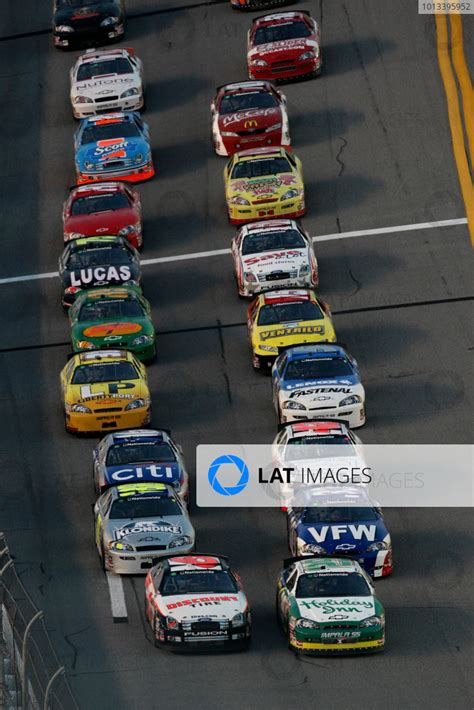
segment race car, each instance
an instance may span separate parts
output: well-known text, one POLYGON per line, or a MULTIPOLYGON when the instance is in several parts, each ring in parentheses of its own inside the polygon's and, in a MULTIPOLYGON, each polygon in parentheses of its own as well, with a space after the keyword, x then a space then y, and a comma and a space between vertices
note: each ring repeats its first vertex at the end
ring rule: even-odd
POLYGON ((234 270, 239 296, 250 297, 267 290, 273 290, 278 287, 285 288, 316 288, 319 284, 318 266, 310 237, 304 229, 293 220, 270 220, 262 222, 256 222, 241 227, 232 241, 231 249, 234 262, 234 270))
POLYGON ((249 306, 247 316, 248 335, 252 353, 252 361, 255 369, 270 369, 278 355, 288 348, 297 344, 323 342, 334 342, 336 337, 328 305, 311 290, 296 289, 265 292, 257 296, 249 306))
POLYGON ((331 420, 344 420, 352 429, 365 425, 365 391, 360 379, 357 362, 342 346, 335 344, 313 344, 290 348, 276 360, 272 370, 273 402, 280 422, 320 418, 327 418, 331 420))
POLYGON ((260 9, 286 5, 291 4, 295 0, 230 0, 232 9, 251 10, 260 9))
POLYGON ((72 48, 92 44, 96 45, 119 40, 124 37, 125 25, 125 9, 124 0, 54 0, 52 23, 53 40, 56 47, 61 48, 72 48))
POLYGON ((285 561, 285 568, 279 576, 277 584, 276 609, 277 618, 287 636, 289 649, 297 653, 321 655, 364 653, 383 651, 385 643, 385 612, 382 604, 376 595, 371 579, 356 561, 340 558, 322 557, 318 558, 289 559, 285 561))
POLYGON ((367 573, 376 578, 386 576, 393 571, 392 549, 391 538, 385 524, 382 512, 379 506, 372 502, 366 490, 361 486, 339 486, 332 489, 326 487, 314 488, 306 492, 306 507, 289 507, 287 512, 288 542, 291 554, 299 557, 308 555, 339 556, 347 555, 357 560, 367 573))
POLYGON ((194 549, 195 533, 185 506, 171 486, 158 482, 125 483, 108 488, 99 498, 94 505, 95 541, 103 569, 118 574, 145 574, 158 558, 171 554, 179 553, 188 554, 194 549))
POLYGON ((116 432, 106 435, 93 451, 93 474, 96 493, 101 494, 110 486, 124 483, 161 482, 172 486, 183 501, 187 504, 189 497, 189 485, 188 476, 181 447, 174 442, 169 432, 162 430, 144 430, 136 429, 122 432, 116 432))
POLYGON ((252 221, 277 217, 294 218, 302 216, 306 211, 301 161, 283 148, 258 148, 237 153, 230 158, 224 171, 225 190, 229 220, 233 224, 242 224, 252 221))
POLYGON ((267 80, 286 80, 316 76, 320 74, 322 69, 321 35, 319 25, 310 15, 307 11, 277 13, 255 18, 248 33, 247 50, 248 72, 250 79, 267 80))
POLYGON ((146 368, 131 352, 123 350, 105 350, 79 353, 72 356, 60 373, 60 382, 63 401, 66 431, 70 433, 89 433, 142 427, 149 424, 151 417, 151 399, 148 387, 146 368))
POLYGON ((74 302, 77 296, 85 290, 99 286, 118 285, 129 283, 141 284, 141 273, 138 253, 125 238, 110 235, 97 237, 83 237, 67 243, 59 260, 59 276, 62 302, 64 309, 68 309, 74 302))
POLYGON ((97 114, 112 111, 138 111, 144 107, 144 80, 142 63, 131 48, 110 50, 90 50, 79 57, 70 72, 70 98, 74 117, 80 119, 97 114))
POLYGON ((98 181, 123 180, 135 182, 147 180, 155 174, 149 140, 148 126, 137 112, 113 113, 89 117, 81 121, 74 140, 77 183, 82 184, 98 181))
POLYGON ((267 82, 249 81, 225 85, 217 88, 215 96, 211 104, 212 138, 217 155, 227 156, 246 148, 264 147, 269 145, 289 147, 291 143, 285 97, 267 82))
POLYGON ((136 358, 144 362, 151 362, 156 356, 156 339, 149 302, 144 298, 139 287, 135 285, 126 285, 119 287, 91 289, 79 294, 69 311, 73 352, 80 352, 92 350, 103 350, 110 347, 132 351, 136 358))
POLYGON ((87 236, 116 235, 126 238, 138 250, 143 244, 140 194, 133 187, 122 182, 105 182, 94 185, 88 184, 72 188, 68 199, 64 202, 62 215, 63 223, 64 243, 87 236))
POLYGON ((226 557, 206 554, 170 556, 160 561, 148 572, 145 582, 145 615, 151 626, 155 645, 169 648, 174 651, 190 649, 195 650, 216 647, 235 649, 247 648, 251 633, 251 616, 248 602, 238 575, 229 565, 226 557))

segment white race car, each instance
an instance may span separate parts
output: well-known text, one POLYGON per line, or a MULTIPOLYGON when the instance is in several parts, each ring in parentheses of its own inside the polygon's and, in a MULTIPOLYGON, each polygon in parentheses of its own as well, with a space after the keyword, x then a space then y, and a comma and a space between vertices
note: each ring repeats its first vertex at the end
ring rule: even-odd
POLYGON ((89 50, 78 58, 70 73, 70 96, 74 118, 80 119, 95 115, 102 112, 121 111, 133 111, 142 109, 144 105, 144 80, 142 63, 131 48, 121 49, 89 50))
POLYGON ((243 297, 252 297, 260 292, 282 288, 316 288, 319 284, 318 266, 310 238, 306 231, 293 220, 281 219, 254 223, 243 226, 234 238, 231 246, 234 263, 234 269, 239 295, 243 297))

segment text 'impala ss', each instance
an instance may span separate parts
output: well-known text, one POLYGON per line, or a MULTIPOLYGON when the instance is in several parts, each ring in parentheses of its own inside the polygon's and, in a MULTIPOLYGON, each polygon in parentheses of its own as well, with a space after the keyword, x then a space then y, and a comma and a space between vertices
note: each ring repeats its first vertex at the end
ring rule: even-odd
POLYGON ((52 24, 53 37, 55 46, 59 48, 71 48, 93 44, 102 44, 119 40, 123 37, 125 29, 125 7, 124 0, 54 0, 52 24))
POLYGON ((146 367, 131 353, 124 350, 106 350, 81 353, 72 356, 61 372, 60 379, 64 408, 66 430, 71 433, 89 433, 115 429, 136 428, 149 424, 151 416, 151 400, 147 380, 146 367))
POLYGON ((235 650, 246 648, 250 640, 251 620, 249 605, 239 577, 230 567, 226 557, 196 554, 165 559, 160 561, 149 571, 145 583, 145 615, 151 626, 155 646, 166 646, 174 651, 197 650, 216 646, 235 650))
POLYGON ((98 498, 94 508, 96 546, 104 569, 119 574, 144 574, 154 563, 158 557, 179 552, 188 553, 194 549, 195 533, 185 506, 172 487, 162 483, 143 483, 123 484, 110 488, 98 498))

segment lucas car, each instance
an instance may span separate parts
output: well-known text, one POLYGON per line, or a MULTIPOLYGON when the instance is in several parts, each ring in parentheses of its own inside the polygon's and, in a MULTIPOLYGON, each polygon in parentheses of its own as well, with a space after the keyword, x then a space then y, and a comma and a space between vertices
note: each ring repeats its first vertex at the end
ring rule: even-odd
POLYGON ((66 49, 87 45, 103 44, 120 40, 124 36, 125 26, 125 9, 124 0, 54 0, 52 23, 53 40, 56 47, 66 49))

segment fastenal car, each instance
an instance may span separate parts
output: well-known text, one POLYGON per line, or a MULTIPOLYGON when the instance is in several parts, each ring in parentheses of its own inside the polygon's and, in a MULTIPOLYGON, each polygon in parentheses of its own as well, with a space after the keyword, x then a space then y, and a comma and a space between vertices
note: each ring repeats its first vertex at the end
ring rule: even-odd
POLYGON ((115 349, 119 348, 131 351, 141 361, 150 363, 156 356, 156 339, 149 302, 144 298, 138 286, 126 285, 120 287, 91 289, 79 294, 69 311, 73 352, 80 352, 90 350, 103 350, 110 347, 115 349))
POLYGON ((272 369, 273 389, 273 400, 280 422, 319 418, 340 419, 348 423, 351 428, 359 427, 365 424, 365 391, 360 379, 357 362, 342 346, 335 344, 315 344, 291 348, 277 359, 272 369))
POLYGON ((141 284, 141 273, 138 252, 132 247, 130 243, 121 237, 107 235, 107 236, 79 238, 66 244, 59 261, 59 275, 63 307, 67 309, 73 304, 78 294, 85 290, 99 286, 112 285, 120 285, 128 283, 141 284))
POLYGON ((124 0, 54 0, 52 24, 53 37, 55 46, 61 48, 70 48, 90 44, 101 44, 119 40, 123 37, 125 28, 125 13, 124 0))
POLYGON ((250 147, 279 146, 287 147, 291 145, 286 107, 286 98, 267 82, 248 81, 229 84, 217 88, 215 96, 211 104, 212 138, 217 155, 226 156, 250 147))
POLYGON ((301 161, 283 148, 260 148, 236 153, 228 162, 224 172, 225 190, 229 221, 234 224, 242 224, 255 220, 273 218, 277 216, 292 218, 301 217, 306 211, 301 161))
POLYGON ((234 262, 234 272, 239 294, 243 297, 249 297, 266 290, 272 290, 278 287, 285 288, 314 288, 319 285, 318 266, 310 237, 302 227, 292 220, 268 220, 270 221, 252 223, 242 227, 232 241, 231 249, 234 262))
POLYGON ((386 527, 381 509, 372 501, 364 488, 340 486, 332 489, 324 487, 309 490, 306 497, 308 505, 306 507, 288 508, 287 517, 289 547, 292 554, 299 557, 307 555, 338 556, 349 556, 356 559, 371 577, 383 577, 393 572, 392 547, 390 535, 386 527))
POLYGON ((113 113, 90 117, 82 120, 74 138, 76 172, 78 184, 115 179, 135 182, 149 179, 155 174, 149 140, 149 131, 147 125, 135 111, 124 113, 113 113))
POLYGON ((68 199, 64 202, 62 215, 63 225, 64 242, 88 236, 116 235, 126 238, 137 250, 143 246, 141 211, 141 202, 138 192, 131 186, 121 182, 104 183, 94 185, 89 184, 72 188, 68 199))
POLYGON ((385 614, 383 606, 377 597, 370 578, 357 562, 349 559, 327 558, 313 559, 309 558, 297 559, 285 560, 285 568, 278 578, 276 607, 277 617, 287 635, 289 649, 301 654, 329 654, 364 653, 382 651, 385 643, 385 614))
POLYGON ((335 341, 336 337, 328 305, 320 299, 310 290, 296 289, 265 292, 257 296, 248 308, 247 319, 248 335, 252 353, 253 366, 257 369, 270 368, 278 355, 288 348, 297 344, 335 341))
POLYGON ((145 482, 119 485, 110 488, 101 495, 94 506, 95 529, 96 546, 104 569, 119 574, 145 574, 158 558, 170 554, 191 552, 194 548, 195 540, 195 532, 188 515, 186 508, 172 487, 163 483, 145 482))
POLYGON ((260 17, 253 20, 252 26, 248 33, 247 54, 249 79, 279 80, 300 78, 320 75, 322 68, 322 59, 320 29, 316 21, 305 10, 296 12, 284 12, 260 17))
POLYGON ((143 75, 143 68, 140 59, 134 55, 134 50, 130 48, 122 49, 108 50, 90 50, 85 54, 79 57, 70 72, 70 98, 74 117, 80 119, 100 113, 114 111, 133 111, 142 109, 144 104, 143 75))
POLYGON ((136 429, 122 432, 115 432, 105 436, 93 451, 93 471, 94 483, 97 493, 102 493, 110 486, 124 483, 151 482, 161 482, 172 486, 183 501, 187 503, 189 496, 189 487, 188 476, 181 447, 174 442, 169 432, 162 430, 142 430, 136 429))
POLYGON ((146 426, 151 420, 151 400, 147 380, 146 367, 131 353, 124 350, 106 350, 81 353, 72 356, 61 372, 60 377, 65 417, 66 432, 75 433, 89 433, 115 429, 125 429, 146 426))
POLYGON ((230 567, 225 557, 214 555, 196 555, 174 556, 161 560, 148 572, 145 582, 145 615, 152 629, 155 646, 167 646, 174 651, 190 649, 195 650, 217 646, 238 649, 246 648, 250 640, 251 618, 248 602, 239 577, 230 567))

